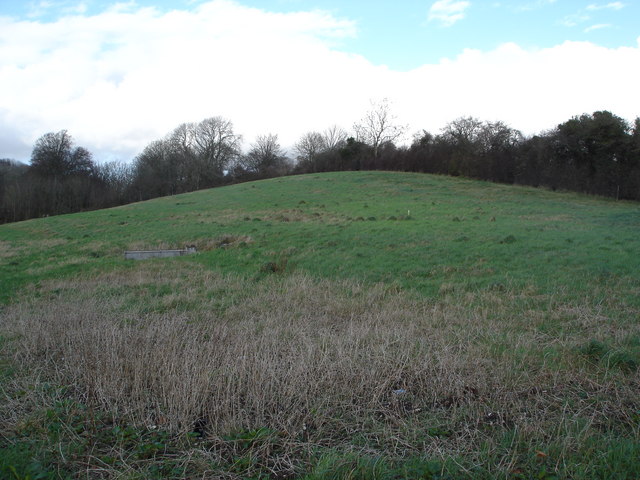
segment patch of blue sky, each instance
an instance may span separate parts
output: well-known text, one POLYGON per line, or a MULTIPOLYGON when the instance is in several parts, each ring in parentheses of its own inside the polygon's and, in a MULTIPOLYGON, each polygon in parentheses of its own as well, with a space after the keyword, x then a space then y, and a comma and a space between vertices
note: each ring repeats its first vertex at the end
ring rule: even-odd
MULTIPOLYGON (((569 41, 588 41, 604 47, 637 46, 640 35, 640 0, 508 0, 396 0, 233 0, 237 3, 272 12, 285 12, 323 10, 338 18, 352 21, 356 24, 355 35, 335 40, 335 48, 351 53, 361 55, 374 64, 385 65, 394 70, 406 71, 428 64, 439 63, 443 58, 453 59, 465 49, 491 50, 504 43, 514 43, 525 49, 547 48, 569 41)), ((34 0, 23 2, 11 0, 0 0, 0 14, 32 20, 51 21, 63 15, 90 15, 99 13, 118 4, 128 8, 153 7, 161 11, 193 9, 209 0, 134 0, 34 0)))
POLYGON ((337 1, 333 0, 245 0, 245 4, 271 10, 286 11, 317 8, 327 10, 337 16, 355 20, 357 25, 357 37, 344 40, 344 48, 353 53, 360 54, 376 64, 384 64, 395 70, 408 70, 429 63, 435 63, 444 58, 453 58, 466 49, 491 50, 504 43, 515 43, 526 49, 548 48, 568 41, 588 41, 607 47, 636 46, 640 33, 640 3, 636 0, 615 1, 603 0, 572 1, 544 0, 497 1, 493 0, 442 0, 434 1, 400 0, 395 2, 376 0, 337 1))

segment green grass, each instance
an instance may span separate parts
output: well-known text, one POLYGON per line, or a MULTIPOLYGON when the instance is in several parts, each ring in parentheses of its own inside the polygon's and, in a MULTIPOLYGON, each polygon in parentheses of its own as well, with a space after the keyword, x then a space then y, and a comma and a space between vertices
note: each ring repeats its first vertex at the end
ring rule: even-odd
POLYGON ((0 225, 0 395, 0 478, 207 478, 399 479, 404 478, 444 479, 634 479, 640 477, 640 409, 636 394, 640 369, 640 204, 431 175, 379 172, 343 172, 280 178, 169 197, 111 209, 0 225), (224 379, 219 400, 232 388, 239 392, 220 423, 227 426, 206 434, 178 422, 152 425, 145 420, 157 410, 193 420, 201 411, 181 406, 165 385, 198 387, 198 383, 161 383, 167 370, 200 371, 184 359, 202 347, 243 360, 233 375, 216 366, 201 380, 216 390, 215 375, 224 379), (137 391, 138 400, 98 391, 111 386, 86 369, 88 358, 150 373, 135 375, 117 391, 137 391), (139 262, 123 260, 123 250, 180 247, 197 244, 197 255, 139 262), (176 334, 163 367, 144 363, 158 352, 165 334, 152 337, 155 323, 176 334), (325 381, 332 361, 339 366, 326 389, 335 389, 335 395, 303 394, 308 382, 325 381), (298 358, 318 362, 320 372, 295 370, 298 358), (99 341, 126 350, 102 357, 99 341), (97 341, 78 354, 84 338, 97 341), (251 382, 263 381, 264 398, 251 382), (396 399, 391 392, 400 388, 409 391, 396 399), (379 376, 365 377, 375 367, 379 376))
POLYGON ((444 291, 459 290, 472 291, 500 286, 520 288, 529 284, 542 293, 563 290, 569 297, 593 296, 615 284, 623 301, 638 303, 637 284, 640 244, 640 208, 637 204, 452 178, 414 174, 375 172, 347 172, 273 179, 171 197, 100 211, 47 218, 0 226, 0 296, 7 303, 22 288, 47 279, 67 277, 82 273, 130 268, 121 256, 125 249, 165 247, 180 247, 191 242, 210 249, 192 257, 173 261, 195 262, 212 269, 251 275, 270 270, 267 265, 281 263, 288 271, 296 270, 327 278, 353 278, 370 282, 389 282, 433 298, 444 291), (248 242, 225 248, 214 248, 216 240, 225 235, 251 238, 248 242))

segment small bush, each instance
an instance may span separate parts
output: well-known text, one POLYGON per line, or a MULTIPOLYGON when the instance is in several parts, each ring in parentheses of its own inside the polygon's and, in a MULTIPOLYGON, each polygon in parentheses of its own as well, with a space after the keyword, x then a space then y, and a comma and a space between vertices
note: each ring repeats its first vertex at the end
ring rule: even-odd
POLYGON ((220 248, 225 249, 235 247, 244 246, 253 242, 252 238, 250 236, 242 235, 233 235, 225 234, 227 235, 222 235, 214 239, 198 241, 195 245, 199 251, 206 251, 220 248))
POLYGON ((640 363, 636 355, 625 350, 613 349, 603 342, 593 339, 586 344, 578 348, 579 353, 592 363, 600 363, 612 368, 617 368, 625 372, 633 372, 639 369, 640 363))
POLYGON ((443 465, 441 462, 434 460, 427 461, 420 458, 409 458, 398 468, 400 475, 395 478, 428 479, 440 479, 451 478, 442 476, 443 469, 443 465))
POLYGON ((592 339, 586 344, 578 348, 579 353, 594 363, 600 361, 609 350, 609 347, 604 343, 594 339, 592 339))
POLYGON ((260 267, 260 273, 284 273, 287 268, 288 261, 286 257, 283 257, 276 261, 268 262, 264 264, 260 267))
POLYGON ((388 478, 388 472, 389 468, 384 460, 380 458, 359 456, 352 454, 329 453, 321 457, 311 473, 303 478, 306 480, 372 480, 388 478))
POLYGON ((639 365, 638 358, 632 354, 625 351, 617 350, 609 353, 606 360, 608 364, 612 367, 616 367, 625 372, 634 372, 638 370, 639 365))

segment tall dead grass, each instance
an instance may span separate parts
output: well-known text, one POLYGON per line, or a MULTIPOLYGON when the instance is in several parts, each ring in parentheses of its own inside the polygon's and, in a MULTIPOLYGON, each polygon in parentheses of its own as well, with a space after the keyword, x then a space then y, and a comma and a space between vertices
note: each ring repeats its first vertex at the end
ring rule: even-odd
MULTIPOLYGON (((516 311, 517 294, 511 291, 452 297, 433 303, 379 285, 371 287, 352 282, 319 281, 299 275, 248 280, 201 271, 168 273, 144 265, 127 274, 113 274, 88 282, 53 282, 43 297, 11 306, 3 314, 2 329, 12 336, 15 361, 39 375, 73 387, 83 399, 135 424, 185 431, 199 429, 212 439, 233 432, 266 427, 279 432, 297 446, 348 444, 354 435, 368 435, 370 447, 401 455, 411 452, 439 456, 474 454, 499 443, 499 432, 515 432, 533 446, 560 439, 567 452, 576 451, 591 428, 633 428, 633 410, 638 408, 638 372, 600 371, 576 353, 576 347, 588 339, 616 328, 587 307, 556 308, 543 316, 537 308, 516 311), (164 299, 148 294, 149 289, 165 285, 165 294, 198 305, 190 309, 155 309, 164 299), (547 334, 539 327, 555 314, 572 335, 547 334), (429 435, 434 426, 448 434, 429 435), (235 300, 221 304, 222 295, 235 300)), ((550 299, 540 298, 539 305, 550 305, 550 299)), ((513 460, 507 454, 504 467, 513 460)))

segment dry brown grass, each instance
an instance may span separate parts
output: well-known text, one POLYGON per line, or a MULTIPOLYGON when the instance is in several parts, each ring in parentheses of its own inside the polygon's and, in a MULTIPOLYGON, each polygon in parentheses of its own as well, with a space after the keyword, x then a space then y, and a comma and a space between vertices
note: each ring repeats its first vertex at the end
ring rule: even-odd
POLYGON ((127 250, 153 250, 176 249, 180 249, 185 247, 185 245, 178 245, 164 241, 151 242, 145 241, 136 241, 134 242, 130 242, 127 246, 127 250))
MULTIPOLYGON (((639 325, 618 327, 599 310, 588 306, 556 305, 544 314, 540 306, 553 304, 553 298, 536 298, 527 304, 528 292, 490 292, 452 296, 432 303, 380 285, 369 287, 353 282, 318 281, 302 275, 274 276, 255 282, 203 271, 167 273, 158 265, 141 265, 128 273, 112 273, 93 280, 49 283, 40 299, 21 302, 3 312, 2 329, 17 338, 13 343, 15 361, 32 370, 32 377, 51 378, 63 385, 73 385, 78 396, 132 423, 181 431, 201 429, 213 440, 231 432, 267 427, 279 432, 287 445, 280 456, 293 456, 316 445, 347 445, 356 434, 368 438, 368 449, 399 457, 412 452, 438 458, 459 454, 478 459, 487 448, 499 448, 500 432, 514 432, 533 449, 560 442, 565 454, 577 451, 584 440, 595 431, 638 428, 633 419, 638 407, 639 375, 589 364, 575 349, 593 337, 620 340, 640 332, 639 325), (560 326, 556 334, 546 333, 542 327, 550 322, 560 326), (433 427, 449 432, 445 435, 428 434, 433 427)), ((500 467, 507 470, 515 459, 507 453, 500 467)))
POLYGON ((64 238, 54 237, 50 237, 48 238, 38 239, 36 240, 26 241, 24 245, 24 250, 29 251, 51 249, 66 245, 70 242, 64 238))
POLYGON ((22 255, 26 252, 39 251, 44 251, 57 248, 68 243, 67 239, 55 238, 46 238, 44 239, 32 240, 26 241, 18 245, 12 244, 9 242, 0 240, 0 258, 6 259, 22 255))
MULTIPOLYGON (((241 220, 245 221, 254 220, 280 222, 323 222, 341 220, 346 220, 346 216, 330 212, 324 210, 324 205, 319 207, 315 206, 311 209, 295 208, 276 210, 260 210, 249 213, 243 212, 238 212, 237 209, 225 210, 215 215, 197 214, 198 222, 204 224, 232 224, 241 220)), ((180 219, 181 217, 176 216, 168 219, 180 219)), ((300 204, 304 205, 305 201, 300 204)))
POLYGON ((4 241, 0 241, 0 258, 7 259, 17 255, 18 253, 11 245, 10 243, 4 241))
POLYGON ((233 248, 246 245, 253 243, 253 238, 247 235, 224 234, 212 239, 200 239, 193 243, 199 251, 204 251, 219 248, 233 248))
POLYGON ((128 247, 129 250, 151 250, 174 249, 181 249, 188 245, 194 245, 198 251, 206 251, 219 248, 232 248, 253 243, 252 237, 246 235, 224 234, 213 238, 202 238, 192 241, 183 242, 181 245, 170 244, 166 242, 159 242, 151 243, 143 241, 132 242, 128 247))

